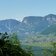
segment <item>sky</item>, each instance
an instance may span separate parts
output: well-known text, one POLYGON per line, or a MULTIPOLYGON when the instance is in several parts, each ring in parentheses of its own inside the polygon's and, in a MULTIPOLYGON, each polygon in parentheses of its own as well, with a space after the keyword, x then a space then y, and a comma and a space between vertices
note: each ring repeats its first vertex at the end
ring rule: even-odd
POLYGON ((56 0, 0 0, 0 20, 9 19, 15 19, 21 21, 22 21, 22 19, 26 16, 44 16, 48 14, 56 14, 56 0))

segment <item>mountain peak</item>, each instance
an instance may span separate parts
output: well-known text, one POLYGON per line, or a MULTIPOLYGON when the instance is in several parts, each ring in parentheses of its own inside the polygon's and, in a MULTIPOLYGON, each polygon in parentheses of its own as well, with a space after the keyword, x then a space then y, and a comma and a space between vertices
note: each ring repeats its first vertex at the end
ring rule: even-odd
POLYGON ((32 22, 34 23, 35 22, 41 21, 43 17, 39 16, 27 16, 26 18, 25 16, 22 22, 26 23, 25 22, 31 23, 29 22, 33 23, 32 22))
POLYGON ((56 14, 47 14, 50 16, 51 15, 52 16, 56 14))
POLYGON ((56 17, 56 15, 54 14, 49 14, 44 17, 56 17))

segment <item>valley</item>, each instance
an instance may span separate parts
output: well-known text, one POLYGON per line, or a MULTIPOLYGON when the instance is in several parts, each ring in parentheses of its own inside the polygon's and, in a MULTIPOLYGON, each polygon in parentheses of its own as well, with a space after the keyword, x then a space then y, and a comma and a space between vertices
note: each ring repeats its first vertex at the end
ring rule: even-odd
POLYGON ((0 32, 4 33, 5 32, 9 33, 9 35, 14 33, 17 34, 18 39, 19 39, 22 46, 24 46, 23 48, 24 50, 27 46, 31 46, 35 56, 38 56, 36 55, 41 56, 42 55, 43 56, 43 52, 42 54, 43 50, 43 49, 48 48, 46 49, 51 48, 52 48, 52 42, 56 42, 56 15, 52 14, 49 14, 43 17, 41 16, 32 16, 24 17, 22 21, 22 22, 12 19, 0 20, 0 32))

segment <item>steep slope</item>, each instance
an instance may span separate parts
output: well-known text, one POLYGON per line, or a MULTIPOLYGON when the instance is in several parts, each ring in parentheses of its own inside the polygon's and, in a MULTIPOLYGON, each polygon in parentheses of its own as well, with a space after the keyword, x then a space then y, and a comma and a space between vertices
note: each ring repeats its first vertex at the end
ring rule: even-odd
POLYGON ((51 25, 40 34, 42 34, 46 35, 51 34, 56 34, 56 24, 52 24, 54 25, 51 25))
POLYGON ((0 23, 0 32, 13 32, 14 30, 14 32, 18 30, 16 29, 20 27, 19 26, 20 22, 16 20, 12 19, 7 19, 9 20, 1 20, 0 23))
POLYGON ((49 22, 49 24, 51 24, 56 23, 56 15, 52 14, 49 14, 47 15, 43 18, 49 22))
POLYGON ((30 32, 35 32, 33 33, 40 32, 48 26, 48 21, 47 20, 43 20, 44 18, 40 16, 35 17, 37 16, 28 16, 30 17, 25 17, 22 22, 26 24, 30 32), (44 24, 44 25, 43 26, 43 24, 44 24))

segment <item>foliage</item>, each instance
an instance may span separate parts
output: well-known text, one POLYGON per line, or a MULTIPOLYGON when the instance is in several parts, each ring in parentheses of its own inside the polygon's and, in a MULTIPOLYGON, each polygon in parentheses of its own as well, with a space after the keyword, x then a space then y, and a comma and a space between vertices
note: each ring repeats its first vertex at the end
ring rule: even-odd
POLYGON ((16 35, 12 36, 13 38, 14 36, 14 41, 16 38, 16 41, 12 43, 11 42, 10 36, 5 32, 6 33, 0 33, 0 56, 31 56, 30 53, 28 53, 20 47, 20 45, 18 41, 17 40, 16 35), (14 43, 15 43, 15 44, 14 45, 14 43), (17 44, 17 45, 16 46, 16 44, 17 44))
POLYGON ((44 56, 49 56, 47 55, 52 56, 56 56, 56 42, 52 42, 51 46, 52 44, 52 48, 46 49, 44 49, 44 56))

